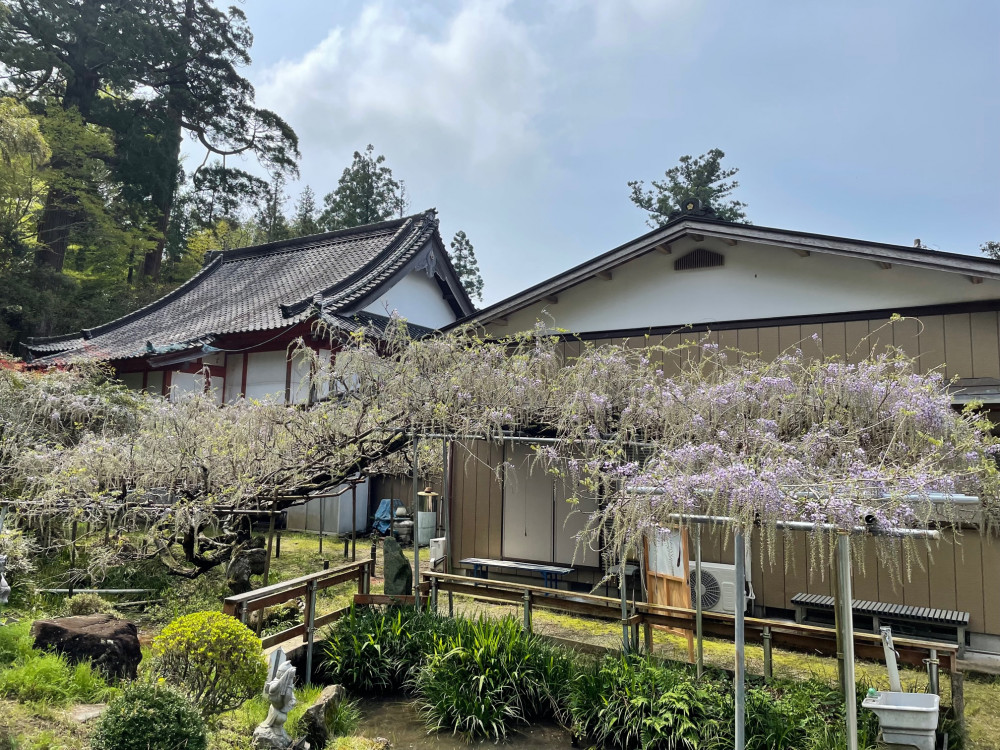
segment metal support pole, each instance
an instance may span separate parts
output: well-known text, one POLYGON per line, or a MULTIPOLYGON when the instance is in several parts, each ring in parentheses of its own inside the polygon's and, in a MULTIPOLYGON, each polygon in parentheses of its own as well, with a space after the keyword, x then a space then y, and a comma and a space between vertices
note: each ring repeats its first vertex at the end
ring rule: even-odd
POLYGON ((77 520, 72 520, 71 527, 70 571, 68 583, 68 596, 71 597, 74 595, 75 569, 76 563, 76 555, 77 551, 76 547, 78 524, 77 520))
POLYGON ((449 591, 448 594, 448 599, 449 617, 454 617, 454 607, 453 592, 449 591))
POLYGON ((375 573, 376 565, 377 543, 373 541, 370 551, 370 560, 366 570, 365 580, 364 578, 365 587, 364 594, 371 594, 371 580, 375 573))
POLYGON ((852 600, 850 546, 850 537, 845 531, 838 534, 836 553, 836 563, 838 571, 839 595, 841 610, 841 629, 843 641, 842 649, 844 656, 844 691, 846 715, 847 743, 848 750, 858 750, 858 738, 854 651, 853 611, 852 600))
POLYGON ((525 590, 523 595, 524 605, 523 615, 524 625, 524 630, 529 633, 532 632, 531 592, 529 590, 525 590))
POLYGON ((702 579, 701 525, 695 525, 695 562, 696 622, 696 671, 698 679, 702 677, 704 668, 703 649, 703 628, 702 579))
POLYGON ((746 603, 745 593, 745 545, 743 533, 736 531, 734 549, 737 596, 735 619, 735 667, 734 674, 735 696, 735 750, 744 750, 745 744, 745 610, 746 603))
POLYGON ((314 645, 315 627, 315 619, 317 600, 317 588, 316 581, 314 580, 309 582, 308 586, 307 607, 306 640, 306 671, 305 680, 307 684, 312 684, 313 650, 314 645))
POLYGON ((352 562, 356 562, 356 555, 357 509, 357 481, 352 484, 352 519, 351 542, 351 556, 352 562))
MULTIPOLYGON (((451 507, 450 500, 450 442, 445 438, 442 442, 443 448, 442 457, 443 475, 441 496, 445 543, 446 564, 445 569, 448 574, 453 573, 450 526, 450 511, 451 507)), ((451 607, 451 593, 449 593, 449 602, 451 607)))
POLYGON ((940 695, 939 682, 939 662, 937 650, 933 648, 929 650, 929 658, 925 660, 928 672, 929 690, 932 694, 940 695))
POLYGON ((277 501, 277 489, 275 488, 272 498, 272 502, 269 517, 269 525, 264 572, 263 576, 264 586, 269 585, 269 577, 274 539, 275 516, 277 501))
POLYGON ((419 438, 414 434, 412 447, 413 451, 412 474, 413 500, 412 510, 413 526, 413 580, 415 605, 419 610, 420 604, 419 579, 419 536, 420 532, 419 513, 419 497, 418 492, 420 488, 418 479, 419 461, 419 438))
POLYGON ((281 549, 281 532, 277 530, 276 534, 275 553, 275 559, 280 559, 281 549))
POLYGON ((319 541, 319 554, 323 556, 323 547, 325 531, 325 505, 328 499, 324 498, 320 498, 320 518, 319 541))
POLYGON ((763 660, 764 678, 766 683, 772 682, 773 678, 772 643, 772 634, 769 626, 764 626, 762 634, 763 650, 763 660))
POLYGON ((624 576, 624 571, 625 563, 623 559, 619 567, 619 585, 621 601, 622 642, 623 649, 627 654, 630 650, 630 631, 628 622, 627 599, 624 576))
POLYGON ((836 653, 838 685, 841 694, 846 695, 845 689, 844 668, 844 657, 843 644, 844 640, 842 626, 843 625, 840 599, 839 572, 839 566, 835 559, 831 576, 832 591, 834 592, 834 628, 836 635, 836 653))
POLYGON ((434 614, 437 614, 438 608, 438 581, 436 577, 431 577, 431 607, 434 614))

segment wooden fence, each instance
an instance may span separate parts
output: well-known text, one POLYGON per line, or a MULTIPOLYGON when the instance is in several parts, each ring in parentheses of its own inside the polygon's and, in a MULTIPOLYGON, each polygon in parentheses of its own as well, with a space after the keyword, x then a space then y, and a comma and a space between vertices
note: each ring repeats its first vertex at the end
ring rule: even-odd
MULTIPOLYGON (((696 610, 639 602, 628 602, 624 620, 620 599, 495 580, 487 580, 430 571, 422 574, 425 582, 430 584, 431 607, 436 610, 438 593, 443 592, 522 606, 525 628, 531 630, 532 609, 539 608, 621 623, 630 630, 632 643, 638 647, 640 627, 644 629, 646 649, 650 649, 653 625, 676 629, 695 630, 696 610)), ((833 629, 795 623, 790 621, 746 617, 744 630, 746 641, 760 642, 764 647, 764 674, 769 678, 771 674, 771 645, 834 657, 838 655, 836 633, 833 629)), ((946 670, 951 677, 952 707, 957 720, 962 721, 964 714, 964 676, 959 667, 957 644, 893 637, 899 661, 916 667, 931 666, 946 670)), ((733 640, 735 633, 735 615, 713 612, 702 612, 702 625, 704 634, 733 640)), ((854 631, 855 654, 862 658, 880 660, 884 657, 880 635, 854 631)))

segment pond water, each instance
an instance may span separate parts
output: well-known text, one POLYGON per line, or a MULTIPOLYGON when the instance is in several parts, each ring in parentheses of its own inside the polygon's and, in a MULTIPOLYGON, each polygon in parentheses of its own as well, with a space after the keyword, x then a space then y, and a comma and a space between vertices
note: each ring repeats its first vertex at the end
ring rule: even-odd
MULTIPOLYGON (((390 700, 379 702, 366 702, 361 705, 363 716, 357 733, 370 738, 385 737, 391 741, 393 750, 467 750, 471 747, 498 747, 494 742, 486 741, 470 745, 461 738, 450 734, 429 734, 419 719, 412 704, 404 700, 390 700)), ((522 728, 501 746, 505 750, 565 750, 571 747, 570 734, 556 725, 543 724, 522 728)))

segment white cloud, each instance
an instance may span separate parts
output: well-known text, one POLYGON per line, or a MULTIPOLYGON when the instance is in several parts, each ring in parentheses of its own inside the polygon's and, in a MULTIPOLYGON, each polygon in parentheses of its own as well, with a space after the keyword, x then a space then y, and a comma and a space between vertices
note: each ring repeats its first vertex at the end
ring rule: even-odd
POLYGON ((501 165, 537 150, 540 141, 533 121, 542 107, 544 66, 533 45, 530 29, 508 14, 508 3, 482 0, 463 5, 453 16, 428 24, 426 15, 416 16, 407 5, 378 2, 367 5, 351 26, 333 28, 323 41, 297 59, 283 61, 266 70, 258 87, 258 102, 283 114, 301 136, 305 157, 323 159, 323 152, 341 155, 371 142, 395 164, 426 167, 433 162, 477 168, 492 164, 501 165))

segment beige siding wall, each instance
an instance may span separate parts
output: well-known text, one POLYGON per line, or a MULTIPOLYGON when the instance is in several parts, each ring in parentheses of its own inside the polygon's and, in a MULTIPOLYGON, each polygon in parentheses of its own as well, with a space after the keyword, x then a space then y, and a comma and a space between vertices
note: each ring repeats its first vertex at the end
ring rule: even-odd
MULTIPOLYGON (((768 360, 797 345, 812 356, 838 356, 855 363, 892 345, 917 358, 920 371, 940 370, 945 377, 1000 377, 1000 323, 996 311, 927 316, 890 323, 884 319, 734 329, 709 333, 681 333, 643 337, 595 339, 585 343, 567 340, 560 345, 563 358, 579 356, 585 345, 677 346, 684 341, 697 341, 706 335, 723 347, 755 352, 768 360), (819 335, 820 343, 811 340, 814 333, 819 335)), ((928 550, 919 548, 908 574, 900 551, 895 553, 890 565, 877 559, 874 543, 863 550, 864 566, 855 563, 854 585, 856 598, 969 611, 971 631, 1000 634, 1000 541, 970 530, 957 537, 951 532, 928 550), (899 565, 903 581, 891 572, 891 565, 899 565)), ((493 470, 503 461, 503 448, 478 443, 457 447, 452 472, 454 496, 453 522, 456 561, 464 557, 501 557, 503 489, 493 470)), ((810 566, 805 534, 779 535, 761 558, 758 539, 753 539, 752 576, 759 606, 790 610, 790 598, 799 592, 831 594, 830 566, 810 566)), ((732 562, 732 544, 725 548, 720 537, 705 533, 703 559, 714 562, 732 562)), ((677 371, 680 361, 677 356, 656 352, 667 374, 677 371)), ((682 355, 699 357, 697 348, 682 355)))
MULTIPOLYGON (((909 318, 892 323, 887 319, 882 319, 735 329, 704 333, 680 333, 642 337, 589 339, 588 343, 597 346, 606 344, 659 345, 674 347, 688 341, 699 341, 706 336, 723 347, 758 353, 766 359, 773 359, 786 349, 801 346, 806 353, 815 356, 838 356, 854 363, 894 345, 916 358, 921 372, 939 369, 947 377, 1000 377, 1000 328, 997 311, 925 316, 919 319, 909 318), (819 336, 819 343, 812 341, 813 333, 819 336)), ((570 358, 579 355, 582 345, 579 341, 563 343, 565 355, 570 358)), ((679 359, 661 356, 668 375, 676 371, 679 359)), ((698 357, 698 351, 693 351, 690 356, 698 357)))

